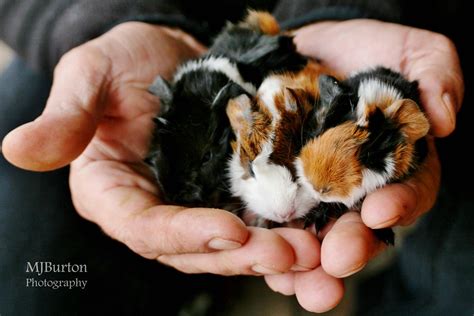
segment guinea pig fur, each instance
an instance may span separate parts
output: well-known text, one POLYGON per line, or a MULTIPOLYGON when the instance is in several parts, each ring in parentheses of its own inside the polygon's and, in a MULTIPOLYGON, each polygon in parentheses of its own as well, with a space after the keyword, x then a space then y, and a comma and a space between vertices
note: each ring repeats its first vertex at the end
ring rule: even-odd
POLYGON ((219 198, 226 193, 224 171, 226 162, 231 152, 230 141, 233 136, 226 113, 227 100, 243 94, 254 95, 262 77, 272 72, 303 68, 307 60, 297 53, 291 37, 282 35, 273 35, 279 29, 276 22, 268 13, 251 12, 245 21, 238 24, 229 24, 217 38, 207 54, 197 59, 186 62, 178 68, 171 83, 158 76, 148 90, 160 98, 160 112, 154 120, 156 124, 149 152, 145 160, 151 167, 163 194, 165 202, 197 206, 211 206, 218 207, 219 198))
POLYGON ((232 195, 239 197, 250 211, 265 219, 279 223, 283 223, 302 217, 317 203, 309 192, 300 190, 296 178, 296 170, 294 164, 294 160, 302 145, 303 135, 302 129, 307 116, 319 101, 318 77, 321 73, 329 71, 318 64, 310 62, 303 70, 297 73, 289 73, 270 76, 266 78, 260 87, 255 98, 251 100, 246 94, 230 100, 227 109, 227 113, 236 137, 233 147, 234 151, 228 167, 232 195))
MULTIPOLYGON (((381 67, 358 74, 341 83, 335 79, 325 80, 319 88, 326 98, 323 107, 342 108, 340 102, 350 102, 351 111, 344 114, 346 121, 326 129, 316 129, 315 136, 301 150, 295 164, 300 185, 317 200, 327 203, 343 204, 347 209, 358 207, 358 203, 368 194, 388 183, 399 181, 411 175, 418 167, 426 155, 426 140, 424 136, 429 132, 429 122, 416 102, 419 102, 417 83, 408 81, 399 74, 381 67), (344 98, 338 97, 345 94, 344 98)), ((323 113, 331 113, 331 109, 326 109, 323 113)), ((320 116, 312 119, 324 120, 320 116)))

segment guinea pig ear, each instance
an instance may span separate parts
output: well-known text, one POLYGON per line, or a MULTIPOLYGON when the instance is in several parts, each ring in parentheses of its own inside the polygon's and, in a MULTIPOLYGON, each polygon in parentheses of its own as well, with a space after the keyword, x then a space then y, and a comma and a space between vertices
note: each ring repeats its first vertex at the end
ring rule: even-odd
POLYGON ((212 108, 216 110, 219 109, 225 110, 228 104, 229 100, 235 98, 239 96, 247 93, 240 85, 236 83, 231 81, 222 88, 217 94, 215 98, 212 103, 212 108))
POLYGON ((318 81, 320 96, 320 104, 311 110, 310 119, 305 122, 304 142, 318 136, 328 129, 334 127, 347 120, 351 113, 352 112, 350 100, 346 98, 339 97, 347 94, 347 90, 344 90, 343 84, 333 77, 328 75, 321 75, 318 81), (338 100, 335 99, 339 96, 338 100))
POLYGON ((328 75, 321 75, 319 78, 319 87, 321 102, 322 106, 329 106, 335 98, 337 96, 342 93, 343 93, 343 89, 341 88, 340 83, 336 78, 328 75))
POLYGON ((305 103, 302 99, 303 97, 303 93, 304 93, 303 89, 285 87, 284 93, 285 107, 286 111, 294 113, 299 111, 297 110, 299 110, 304 113, 308 112, 304 108, 305 103))
POLYGON ((430 127, 429 121, 421 110, 417 103, 410 99, 405 99, 401 100, 398 100, 385 109, 384 114, 395 122, 399 124, 402 133, 406 136, 409 141, 414 142, 428 134, 430 127))
POLYGON ((171 84, 161 77, 162 76, 157 76, 152 84, 148 89, 149 92, 156 96, 160 98, 160 111, 159 115, 162 115, 168 111, 170 107, 172 100, 172 91, 171 84))
POLYGON ((236 135, 250 129, 253 122, 251 106, 251 100, 245 93, 239 96, 230 100, 227 105, 226 112, 233 130, 236 135))

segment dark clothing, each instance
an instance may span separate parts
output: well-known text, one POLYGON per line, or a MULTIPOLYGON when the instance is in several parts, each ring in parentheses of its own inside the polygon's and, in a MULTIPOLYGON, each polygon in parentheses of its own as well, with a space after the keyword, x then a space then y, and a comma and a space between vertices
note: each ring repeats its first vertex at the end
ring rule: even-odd
MULTIPOLYGON (((275 14, 284 27, 293 28, 318 20, 358 18, 365 17, 400 22, 445 33, 454 40, 459 50, 466 81, 466 99, 456 132, 450 138, 437 141, 443 167, 442 192, 435 208, 422 219, 415 232, 408 237, 394 265, 378 277, 361 286, 357 315, 469 315, 474 313, 472 282, 474 278, 472 248, 474 242, 472 226, 474 216, 472 159, 461 151, 473 142, 469 138, 472 96, 472 49, 468 47, 466 35, 469 8, 461 1, 432 1, 318 0, 228 1, 142 0, 77 0, 22 0, 12 1, 0 0, 0 36, 31 66, 43 72, 34 72, 20 60, 16 60, 0 77, 0 138, 15 127, 34 118, 41 112, 50 88, 50 75, 59 58, 68 50, 103 33, 122 21, 137 20, 180 27, 208 44, 227 19, 235 21, 241 18, 247 6, 268 9, 275 14), (468 185, 460 184, 459 175, 472 182, 468 185)), ((224 295, 222 283, 230 279, 184 275, 133 254, 124 246, 110 239, 94 225, 80 218, 73 209, 68 188, 67 169, 40 174, 17 170, 0 157, 0 314, 5 315, 138 314, 151 314, 175 315, 196 291, 218 289, 212 295, 224 295), (26 287, 26 263, 37 261, 87 264, 89 271, 84 277, 88 282, 86 290, 56 290, 26 287)), ((80 274, 68 274, 66 278, 82 278, 80 274)), ((64 278, 64 274, 55 274, 54 278, 64 278)))
POLYGON ((446 187, 441 190, 436 206, 420 222, 413 233, 403 240, 403 247, 395 263, 388 269, 377 276, 368 280, 358 287, 357 300, 360 315, 375 316, 379 315, 390 316, 404 315, 435 316, 472 314, 474 310, 472 283, 474 279, 474 254, 473 250, 474 238, 472 231, 472 223, 474 223, 474 200, 471 193, 464 190, 457 192, 450 191, 446 187))
POLYGON ((31 65, 38 69, 51 71, 62 55, 72 48, 102 34, 115 25, 128 20, 142 21, 179 27, 195 36, 205 44, 209 44, 213 36, 220 30, 227 20, 235 21, 241 19, 248 7, 273 11, 280 22, 286 27, 297 27, 312 21, 324 19, 341 19, 367 17, 388 20, 396 20, 400 15, 398 0, 377 1, 373 0, 359 0, 355 1, 345 0, 253 0, 249 1, 229 0, 223 1, 203 0, 199 1, 191 0, 103 0, 99 1, 85 0, 74 1, 68 0, 0 0, 0 37, 31 65))

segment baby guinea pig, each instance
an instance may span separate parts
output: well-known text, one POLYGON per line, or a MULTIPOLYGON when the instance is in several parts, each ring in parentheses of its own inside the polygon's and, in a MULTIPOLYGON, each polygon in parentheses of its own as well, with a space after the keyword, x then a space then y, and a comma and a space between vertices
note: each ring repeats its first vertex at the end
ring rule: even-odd
POLYGON ((278 23, 266 12, 250 12, 245 21, 238 24, 229 24, 217 38, 207 54, 200 58, 186 62, 178 68, 171 83, 158 76, 150 88, 151 92, 160 98, 160 114, 154 119, 156 126, 146 163, 150 164, 164 197, 165 202, 186 205, 219 207, 218 202, 221 196, 226 194, 225 183, 225 164, 231 152, 230 141, 233 136, 226 113, 227 100, 243 94, 254 95, 262 78, 271 72, 301 69, 306 63, 306 59, 297 53, 291 37, 282 35, 274 35, 278 30, 278 23))
MULTIPOLYGON (((226 110, 237 140, 232 144, 233 152, 228 168, 230 186, 232 194, 242 200, 248 211, 255 213, 258 219, 270 220, 277 223, 284 223, 301 217, 317 204, 311 193, 300 189, 300 185, 296 182, 297 177, 294 160, 303 143, 303 125, 308 115, 319 102, 318 77, 323 73, 330 73, 329 70, 314 62, 310 62, 303 70, 297 73, 288 73, 270 76, 265 79, 259 89, 255 98, 251 100, 246 94, 230 100, 226 110)), ((265 221, 258 220, 256 225, 266 225, 265 221)))
MULTIPOLYGON (((322 202, 319 206, 327 208, 325 203, 336 204, 339 208, 341 204, 347 209, 356 208, 365 196, 388 183, 400 181, 411 175, 420 165, 426 154, 426 135, 430 128, 428 120, 416 102, 419 100, 417 82, 409 82, 400 75, 388 69, 379 67, 356 75, 342 82, 338 82, 335 78, 327 77, 323 80, 325 87, 320 88, 332 92, 322 105, 327 108, 323 113, 342 113, 342 123, 333 118, 333 125, 327 125, 324 129, 316 128, 312 131, 315 136, 304 145, 295 163, 298 175, 298 182, 306 192, 322 202), (350 112, 338 111, 342 108, 353 108, 350 112), (341 102, 349 102, 350 106, 342 106, 341 102)), ((313 119, 322 121, 325 117, 313 117, 313 119)), ((324 226, 323 222, 316 226, 324 226)), ((319 212, 317 207, 313 212, 319 212)))

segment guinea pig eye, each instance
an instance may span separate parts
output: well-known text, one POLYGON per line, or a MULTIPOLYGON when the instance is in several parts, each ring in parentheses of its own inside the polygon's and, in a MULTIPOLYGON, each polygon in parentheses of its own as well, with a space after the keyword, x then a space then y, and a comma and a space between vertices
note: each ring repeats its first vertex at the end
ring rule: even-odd
POLYGON ((202 160, 202 164, 204 164, 208 163, 212 160, 213 156, 212 152, 210 151, 208 151, 203 155, 202 160))
POLYGON ((329 187, 324 187, 320 190, 321 194, 326 194, 330 192, 331 190, 331 188, 329 187))

